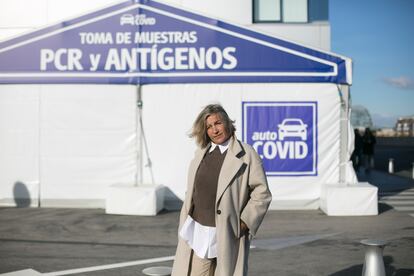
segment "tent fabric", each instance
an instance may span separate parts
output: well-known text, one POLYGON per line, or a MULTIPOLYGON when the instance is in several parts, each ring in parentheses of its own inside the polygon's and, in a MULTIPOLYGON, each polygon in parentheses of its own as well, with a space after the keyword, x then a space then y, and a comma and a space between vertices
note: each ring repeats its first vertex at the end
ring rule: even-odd
MULTIPOLYGON (((193 121, 205 104, 218 102, 222 104, 230 116, 236 123, 236 136, 242 140, 242 104, 247 101, 256 102, 317 102, 317 174, 307 176, 268 176, 269 185, 273 195, 273 202, 271 208, 276 209, 282 208, 315 209, 319 207, 318 201, 320 196, 321 186, 329 183, 333 184, 339 182, 339 131, 340 97, 336 85, 330 84, 202 84, 192 85, 184 84, 143 86, 143 121, 149 148, 149 153, 156 182, 167 186, 178 198, 183 199, 186 187, 186 181, 187 167, 196 148, 193 140, 188 137, 193 121)), ((147 183, 151 181, 148 167, 144 172, 144 178, 147 183)))
POLYGON ((35 85, 27 85, 25 91, 18 86, 7 86, 1 85, 0 90, 0 165, 1 170, 0 177, 0 205, 16 205, 15 198, 25 199, 30 206, 38 206, 39 180, 39 109, 40 87, 35 85))
POLYGON ((1 172, 0 177, 0 203, 7 205, 16 205, 15 198, 26 197, 36 203, 40 194, 41 206, 65 205, 72 206, 104 207, 106 188, 112 184, 135 183, 137 161, 136 130, 136 91, 135 87, 120 86, 71 85, 61 86, 52 85, 40 86, 17 86, 1 85, 1 100, 0 145, 3 150, 0 159, 1 172), (16 191, 15 187, 18 183, 27 190, 16 191))
POLYGON ((184 83, 283 82, 322 82, 351 84, 351 60, 345 57, 290 42, 250 29, 195 13, 186 11, 161 2, 144 0, 137 1, 129 0, 58 24, 43 28, 15 38, 0 42, 0 83, 83 83, 128 84, 184 83))
MULTIPOLYGON (((62 85, 25 86, 3 85, 0 92, 2 117, 0 123, 2 155, 0 161, 4 170, 0 177, 0 205, 15 205, 14 197, 25 196, 31 199, 34 206, 40 194, 41 206, 74 206, 103 207, 107 188, 114 184, 134 185, 136 179, 137 167, 137 131, 136 88, 126 86, 62 85), (17 189, 23 185, 27 191, 17 189)), ((152 169, 156 183, 165 185, 170 191, 167 200, 184 198, 187 168, 196 147, 193 140, 188 137, 193 121, 202 107, 209 103, 220 102, 236 122, 237 137, 243 140, 243 121, 243 103, 317 103, 316 139, 316 172, 309 175, 273 175, 267 177, 274 197, 271 209, 318 209, 321 190, 325 185, 335 185, 339 183, 340 165, 340 97, 337 86, 333 84, 303 84, 281 83, 277 84, 183 84, 142 86, 143 121, 152 167, 144 166, 144 183, 153 183, 150 169, 152 169)), ((346 177, 349 183, 355 183, 352 167, 348 164, 349 169, 346 177)), ((148 156, 143 156, 144 164, 148 156)))

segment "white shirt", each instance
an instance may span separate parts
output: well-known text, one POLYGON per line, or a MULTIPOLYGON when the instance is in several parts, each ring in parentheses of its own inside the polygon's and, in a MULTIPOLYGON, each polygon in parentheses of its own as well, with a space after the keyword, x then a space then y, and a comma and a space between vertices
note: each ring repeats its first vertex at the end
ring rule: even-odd
MULTIPOLYGON (((212 227, 203 225, 194 220, 191 216, 187 216, 187 217, 179 233, 180 237, 184 239, 198 257, 206 259, 217 258, 217 246, 216 231, 216 227, 212 227)), ((209 152, 211 152, 218 146, 220 151, 222 154, 228 149, 230 140, 229 138, 227 141, 222 144, 218 145, 212 142, 210 147, 209 152)))
POLYGON ((201 258, 206 259, 217 258, 217 248, 216 231, 216 227, 205 226, 195 221, 192 217, 188 215, 186 220, 183 225, 179 233, 179 234, 187 243, 193 250, 196 255, 201 258))
POLYGON ((211 152, 218 146, 220 150, 220 151, 222 154, 228 149, 230 140, 229 138, 227 141, 222 144, 220 144, 218 145, 212 142, 211 141, 211 146, 209 150, 209 152, 211 152))

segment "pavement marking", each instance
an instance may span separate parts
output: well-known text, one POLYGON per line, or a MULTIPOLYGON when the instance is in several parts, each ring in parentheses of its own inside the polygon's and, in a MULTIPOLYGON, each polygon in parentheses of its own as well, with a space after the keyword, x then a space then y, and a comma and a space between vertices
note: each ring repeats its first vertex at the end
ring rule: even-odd
POLYGON ((39 272, 32 269, 27 269, 23 270, 11 272, 0 274, 0 275, 5 276, 39 276, 43 275, 39 272))
MULTIPOLYGON (((82 268, 73 269, 54 272, 40 273, 34 270, 29 270, 34 274, 18 274, 21 272, 28 272, 27 270, 21 271, 11 272, 10 276, 31 275, 54 276, 66 275, 89 272, 119 268, 123 267, 154 263, 161 262, 170 261, 174 260, 175 256, 166 256, 168 257, 163 257, 140 260, 104 265, 82 268)), ((341 233, 332 233, 330 234, 309 235, 305 236, 296 236, 284 238, 267 239, 253 240, 250 249, 259 249, 276 250, 306 243, 318 240, 340 234, 341 233)), ((7 276, 7 274, 0 274, 1 275, 7 276)))
POLYGON ((414 217, 414 214, 408 214, 413 217, 414 217))
POLYGON ((386 203, 390 205, 413 205, 414 207, 414 200, 381 200, 378 202, 385 203, 386 203))
POLYGON ((414 206, 393 206, 394 209, 398 211, 410 211, 408 212, 414 211, 414 206))
POLYGON ((413 189, 409 189, 409 190, 382 192, 379 195, 379 203, 387 204, 387 205, 391 206, 394 210, 404 212, 413 212, 414 210, 414 191, 413 189))
POLYGON ((397 196, 386 196, 380 197, 381 200, 394 199, 410 200, 414 200, 414 195, 409 195, 405 196, 403 195, 399 195, 397 196))
POLYGON ((413 196, 414 194, 414 192, 408 192, 404 191, 402 192, 397 192, 399 193, 392 192, 382 193, 378 193, 378 195, 383 196, 389 196, 387 195, 394 196, 398 195, 403 196, 413 196))
POLYGON ((166 257, 154 258, 135 261, 125 262, 113 264, 97 266, 82 268, 67 270, 54 272, 44 273, 41 275, 48 276, 52 276, 67 275, 79 273, 90 272, 94 271, 111 269, 132 266, 161 262, 170 261, 174 260, 174 256, 168 256, 166 257))
POLYGON ((413 196, 414 194, 414 192, 403 192, 395 193, 392 192, 388 193, 381 193, 377 194, 381 197, 388 196, 413 196))

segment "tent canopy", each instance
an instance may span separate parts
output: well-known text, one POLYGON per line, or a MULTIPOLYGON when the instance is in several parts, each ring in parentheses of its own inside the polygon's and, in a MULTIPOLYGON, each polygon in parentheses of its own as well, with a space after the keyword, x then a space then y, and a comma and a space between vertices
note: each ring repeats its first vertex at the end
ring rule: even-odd
POLYGON ((290 42, 246 28, 180 9, 157 1, 141 0, 127 1, 51 26, 40 29, 0 43, 0 83, 63 83, 128 84, 233 82, 327 82, 341 84, 351 84, 351 60, 347 58, 290 42))

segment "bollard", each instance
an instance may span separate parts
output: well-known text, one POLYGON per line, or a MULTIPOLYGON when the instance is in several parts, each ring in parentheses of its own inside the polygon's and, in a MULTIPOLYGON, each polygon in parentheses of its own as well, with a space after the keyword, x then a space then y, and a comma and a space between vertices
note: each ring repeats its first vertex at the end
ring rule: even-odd
POLYGON ((388 171, 390 174, 394 173, 394 160, 395 159, 391 158, 390 157, 388 167, 388 171))
POLYGON ((365 255, 365 261, 363 267, 362 276, 386 276, 384 263, 383 258, 383 248, 389 243, 382 241, 378 240, 374 240, 364 239, 366 240, 361 240, 361 244, 366 245, 367 247, 365 255))
POLYGON ((151 267, 143 269, 142 272, 144 275, 153 276, 170 276, 172 272, 172 268, 170 267, 161 266, 159 267, 151 267))

